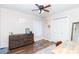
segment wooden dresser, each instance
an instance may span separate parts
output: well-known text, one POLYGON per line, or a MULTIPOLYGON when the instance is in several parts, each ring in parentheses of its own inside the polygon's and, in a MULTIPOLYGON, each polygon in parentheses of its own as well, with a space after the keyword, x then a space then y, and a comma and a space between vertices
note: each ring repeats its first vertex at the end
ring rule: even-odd
POLYGON ((34 43, 34 35, 32 34, 15 34, 13 35, 9 35, 9 49, 13 49, 16 48, 27 45, 34 43))

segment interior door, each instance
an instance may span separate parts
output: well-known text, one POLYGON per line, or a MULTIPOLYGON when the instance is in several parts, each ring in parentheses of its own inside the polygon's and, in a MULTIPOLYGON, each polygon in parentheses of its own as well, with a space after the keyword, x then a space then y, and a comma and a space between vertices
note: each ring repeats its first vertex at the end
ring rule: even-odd
POLYGON ((34 37, 34 39, 35 41, 40 40, 40 39, 42 35, 42 23, 39 21, 35 21, 33 24, 34 37))
POLYGON ((62 18, 53 20, 52 27, 52 31, 51 29, 52 33, 52 39, 56 40, 54 41, 58 40, 62 40, 62 41, 66 40, 70 40, 70 32, 71 34, 70 29, 70 22, 68 18, 66 17, 67 18, 62 18))

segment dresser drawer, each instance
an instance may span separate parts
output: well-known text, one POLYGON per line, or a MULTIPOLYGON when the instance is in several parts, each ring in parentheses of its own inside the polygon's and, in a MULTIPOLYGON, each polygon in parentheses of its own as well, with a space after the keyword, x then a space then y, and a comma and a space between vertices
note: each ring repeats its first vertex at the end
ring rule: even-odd
POLYGON ((9 49, 11 49, 23 46, 28 45, 34 43, 33 36, 35 35, 31 34, 20 34, 18 35, 13 35, 9 36, 9 49))

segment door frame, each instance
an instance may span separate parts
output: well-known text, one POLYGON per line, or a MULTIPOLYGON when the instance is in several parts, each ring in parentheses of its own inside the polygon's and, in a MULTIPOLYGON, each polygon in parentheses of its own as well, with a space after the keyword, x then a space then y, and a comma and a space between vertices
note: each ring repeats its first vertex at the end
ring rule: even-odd
POLYGON ((74 25, 79 24, 79 22, 74 22, 73 24, 72 22, 72 27, 71 38, 71 42, 73 39, 73 38, 74 32, 73 34, 74 30, 74 25))

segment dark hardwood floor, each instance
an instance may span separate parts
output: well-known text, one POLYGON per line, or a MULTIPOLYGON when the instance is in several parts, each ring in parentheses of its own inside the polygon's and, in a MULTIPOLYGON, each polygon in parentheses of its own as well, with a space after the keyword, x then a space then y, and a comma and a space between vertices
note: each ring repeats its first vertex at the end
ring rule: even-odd
POLYGON ((36 52, 49 46, 53 44, 54 43, 47 40, 42 39, 42 40, 37 41, 33 44, 26 46, 25 46, 11 50, 10 49, 9 54, 32 54, 36 52))

